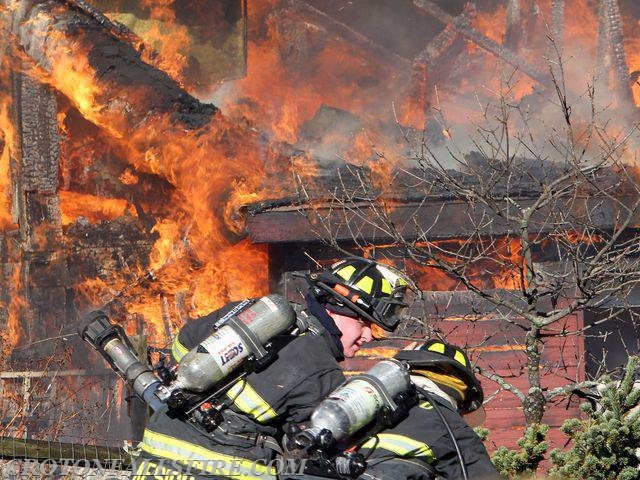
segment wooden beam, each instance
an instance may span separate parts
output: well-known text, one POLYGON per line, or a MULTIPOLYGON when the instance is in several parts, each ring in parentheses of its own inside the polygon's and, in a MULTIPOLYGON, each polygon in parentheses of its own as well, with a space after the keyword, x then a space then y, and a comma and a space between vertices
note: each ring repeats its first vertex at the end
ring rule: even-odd
POLYGON ((469 26, 459 22, 457 18, 449 14, 434 2, 427 0, 414 0, 414 4, 420 8, 426 13, 432 16, 445 24, 450 24, 455 26, 460 34, 477 45, 481 48, 493 54, 539 83, 544 85, 548 83, 548 77, 540 72, 521 58, 514 52, 505 46, 498 43, 469 26))
MULTIPOLYGON (((480 205, 473 209, 463 200, 435 198, 423 201, 391 202, 384 206, 379 203, 364 202, 345 203, 329 202, 298 206, 281 206, 247 215, 246 231, 253 243, 310 242, 332 239, 339 242, 361 240, 380 242, 393 241, 395 237, 386 230, 379 216, 382 211, 390 210, 385 220, 393 225, 406 240, 434 240, 452 238, 466 238, 476 234, 496 236, 513 235, 519 232, 520 225, 513 217, 509 220, 480 205)), ((559 203, 554 206, 554 211, 569 212, 577 217, 589 211, 590 221, 603 229, 612 228, 616 213, 616 203, 586 198, 581 202, 566 200, 566 207, 559 203)), ((556 228, 545 221, 545 211, 540 211, 532 218, 531 233, 551 232, 556 228)), ((534 198, 516 199, 520 207, 525 208, 533 204, 534 198)), ((505 213, 509 206, 504 202, 496 201, 505 213)))

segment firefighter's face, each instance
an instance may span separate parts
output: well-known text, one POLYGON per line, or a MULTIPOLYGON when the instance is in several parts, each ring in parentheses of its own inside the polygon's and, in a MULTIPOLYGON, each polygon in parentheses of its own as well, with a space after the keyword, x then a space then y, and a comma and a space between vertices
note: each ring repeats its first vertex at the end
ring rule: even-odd
POLYGON ((334 313, 328 312, 333 319, 342 334, 341 341, 345 358, 352 358, 360 348, 362 344, 373 340, 370 323, 350 317, 334 313))

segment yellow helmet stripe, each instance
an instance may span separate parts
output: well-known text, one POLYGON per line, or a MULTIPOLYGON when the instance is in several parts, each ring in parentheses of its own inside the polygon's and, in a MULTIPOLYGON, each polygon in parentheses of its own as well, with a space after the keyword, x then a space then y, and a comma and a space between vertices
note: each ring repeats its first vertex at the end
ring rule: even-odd
POLYGON ((456 391, 464 400, 468 386, 466 385, 464 381, 455 376, 437 373, 429 370, 413 370, 412 373, 419 374, 431 379, 436 383, 450 388, 456 391))
POLYGON ((460 363, 464 366, 467 367, 469 366, 466 361, 465 358, 464 354, 459 350, 456 350, 454 355, 454 359, 460 363))
POLYGON ((356 269, 354 266, 348 265, 336 271, 335 273, 342 278, 347 281, 351 278, 356 269))
POLYGON ((371 294, 373 289, 373 278, 368 276, 366 276, 362 278, 354 285, 362 291, 368 294, 371 294))

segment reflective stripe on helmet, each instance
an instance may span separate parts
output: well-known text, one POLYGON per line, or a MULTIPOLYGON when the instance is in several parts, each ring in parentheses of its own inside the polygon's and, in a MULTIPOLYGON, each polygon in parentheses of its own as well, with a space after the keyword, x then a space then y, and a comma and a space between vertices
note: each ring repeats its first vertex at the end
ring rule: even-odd
POLYGON ((238 477, 248 480, 273 480, 277 478, 274 468, 238 457, 227 455, 208 449, 196 444, 151 431, 147 429, 144 434, 141 449, 149 454, 159 457, 186 463, 193 469, 197 469, 208 474, 238 477))
POLYGON ((359 289, 368 294, 371 294, 373 290, 374 281, 372 277, 366 276, 362 278, 354 285, 354 286, 359 289))
POLYGON ((469 368, 470 366, 463 351, 456 347, 452 345, 447 345, 443 343, 439 342, 434 342, 427 346, 428 351, 433 351, 442 354, 447 354, 447 347, 449 348, 449 352, 448 356, 452 358, 465 367, 469 368))
POLYGON ((347 281, 349 281, 353 275, 353 274, 356 270, 355 266, 350 265, 339 269, 334 273, 347 281))
POLYGON ((398 270, 391 266, 379 264, 376 265, 377 270, 381 273, 384 279, 388 281, 393 289, 400 287, 407 286, 409 282, 408 282, 406 278, 403 278, 404 274, 398 270))
POLYGON ((412 373, 416 373, 429 378, 433 381, 448 394, 455 397, 457 401, 461 402, 460 409, 462 413, 468 413, 478 408, 482 405, 484 398, 482 387, 473 370, 472 365, 464 350, 454 345, 447 344, 439 340, 431 339, 421 345, 413 344, 411 349, 398 352, 394 357, 400 360, 408 362, 412 373))
POLYGON ((454 356, 454 359, 466 367, 470 367, 469 366, 466 360, 465 356, 462 351, 456 349, 454 356))
POLYGON ((420 442, 403 435, 384 433, 380 433, 366 442, 362 448, 371 449, 383 449, 403 457, 419 458, 429 463, 433 462, 437 458, 430 447, 426 443, 420 442))
POLYGON ((408 306, 403 300, 409 281, 404 278, 404 274, 393 267, 380 264, 373 260, 359 257, 349 257, 335 263, 319 273, 311 273, 307 277, 313 288, 312 293, 319 299, 320 303, 331 304, 346 308, 353 312, 353 316, 377 324, 387 331, 393 331, 399 324, 408 306))
POLYGON ((443 354, 445 353, 445 344, 443 343, 434 343, 428 347, 428 350, 443 354))
POLYGON ((228 390, 226 394, 233 402, 237 408, 257 421, 263 423, 275 418, 277 413, 243 378, 237 382, 228 390))

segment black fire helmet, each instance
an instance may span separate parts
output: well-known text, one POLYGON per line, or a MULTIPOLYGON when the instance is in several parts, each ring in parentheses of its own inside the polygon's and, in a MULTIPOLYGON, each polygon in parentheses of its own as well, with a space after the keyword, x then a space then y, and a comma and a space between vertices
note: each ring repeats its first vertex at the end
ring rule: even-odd
POLYGON ((408 286, 413 285, 404 274, 395 268, 372 260, 359 257, 349 257, 335 263, 328 268, 315 273, 309 274, 307 278, 311 286, 313 295, 330 311, 344 315, 369 321, 379 326, 386 331, 393 331, 398 325, 408 306, 403 300, 408 286))
POLYGON ((482 388, 472 369, 469 359, 464 351, 458 347, 438 340, 432 339, 411 349, 399 351, 394 358, 408 363, 412 374, 423 375, 431 379, 441 388, 459 402, 461 414, 466 414, 480 408, 484 400, 484 396, 482 388), (462 381, 464 387, 449 378, 454 377, 462 381))

